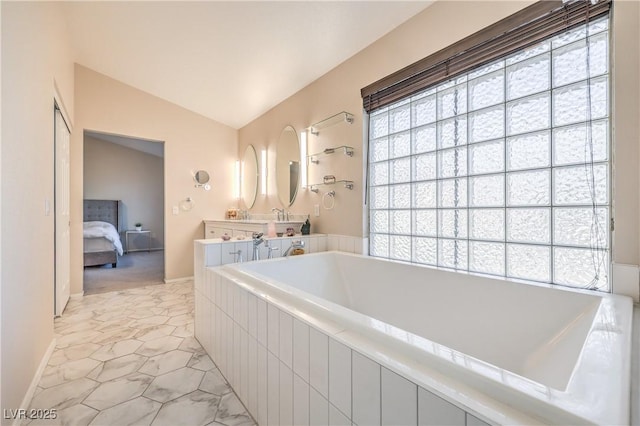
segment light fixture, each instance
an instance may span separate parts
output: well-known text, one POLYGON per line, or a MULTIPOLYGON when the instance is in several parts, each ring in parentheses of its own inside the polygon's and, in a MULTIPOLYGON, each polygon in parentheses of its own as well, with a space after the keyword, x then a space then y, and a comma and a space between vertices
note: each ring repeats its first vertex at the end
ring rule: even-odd
POLYGON ((261 170, 260 174, 261 180, 261 194, 263 195, 267 195, 267 150, 262 148, 261 153, 261 170))
POLYGON ((307 131, 301 131, 300 149, 301 163, 301 187, 306 188, 308 183, 308 179, 307 172, 308 174, 307 165, 307 131))
POLYGON ((240 162, 241 161, 237 160, 234 165, 234 169, 233 190, 233 198, 239 199, 240 197, 240 162))

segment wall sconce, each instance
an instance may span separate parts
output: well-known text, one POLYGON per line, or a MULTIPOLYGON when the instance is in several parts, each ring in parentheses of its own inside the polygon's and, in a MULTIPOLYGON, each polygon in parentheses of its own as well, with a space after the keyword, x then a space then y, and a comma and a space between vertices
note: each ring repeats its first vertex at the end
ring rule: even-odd
POLYGON ((261 169, 260 173, 261 187, 261 194, 263 195, 267 195, 267 150, 262 148, 261 153, 261 169))
POLYGON ((301 131, 300 136, 300 149, 301 163, 300 161, 301 167, 301 187, 306 188, 308 183, 307 166, 307 130, 301 131))
POLYGON ((202 170, 197 170, 199 171, 196 171, 193 177, 196 183, 195 186, 197 188, 202 188, 208 191, 211 189, 211 185, 208 183, 210 179, 210 175, 206 171, 202 170))
POLYGON ((240 181, 241 177, 240 166, 240 162, 238 159, 234 164, 233 190, 233 195, 232 193, 233 198, 239 199, 240 197, 240 181))

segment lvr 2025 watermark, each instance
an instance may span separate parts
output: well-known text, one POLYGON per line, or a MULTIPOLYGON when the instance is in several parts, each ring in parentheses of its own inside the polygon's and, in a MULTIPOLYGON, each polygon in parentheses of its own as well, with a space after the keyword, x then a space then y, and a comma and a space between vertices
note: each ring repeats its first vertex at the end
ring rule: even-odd
POLYGON ((22 419, 20 420, 29 419, 45 419, 45 420, 57 418, 57 409, 3 409, 3 415, 4 419, 22 419))

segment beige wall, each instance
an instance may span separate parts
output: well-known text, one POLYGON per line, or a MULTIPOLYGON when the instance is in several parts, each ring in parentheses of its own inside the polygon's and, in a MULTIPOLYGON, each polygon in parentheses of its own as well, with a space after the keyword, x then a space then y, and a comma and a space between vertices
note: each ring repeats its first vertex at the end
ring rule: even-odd
MULTIPOLYGON (((69 49, 69 40, 59 3, 1 2, 2 14, 2 156, 1 160, 2 226, 1 315, 2 360, 1 379, 2 409, 26 408, 22 402, 39 365, 53 338, 54 232, 53 212, 45 216, 45 199, 53 206, 54 137, 53 128, 55 85, 70 119, 74 110, 73 83, 74 70, 69 49)), ((3 419, 1 424, 8 424, 8 420, 3 419)))
MULTIPOLYGON (((309 152, 320 151, 327 147, 345 144, 356 147, 356 155, 352 160, 336 155, 324 159, 320 166, 310 165, 310 181, 317 181, 325 173, 354 180, 357 184, 353 192, 338 187, 335 208, 330 211, 321 209, 320 218, 311 217, 314 232, 337 233, 357 236, 366 235, 362 222, 367 209, 363 204, 363 119, 360 92, 361 88, 503 18, 532 3, 527 1, 500 1, 496 2, 472 1, 451 1, 436 3, 246 126, 239 131, 239 153, 249 144, 253 144, 258 152, 266 146, 269 151, 270 172, 274 166, 275 147, 279 134, 286 124, 290 124, 299 132, 311 124, 345 109, 355 115, 355 123, 351 125, 341 124, 321 132, 320 137, 309 136, 309 152)), ((640 38, 638 32, 640 24, 637 1, 617 1, 614 8, 613 61, 614 170, 613 174, 615 231, 614 240, 614 262, 640 265, 639 191, 639 118, 638 93, 640 38)), ((291 209, 295 213, 312 213, 314 204, 320 204, 321 196, 302 189, 291 209)), ((280 204, 275 194, 275 183, 270 176, 268 197, 259 196, 252 212, 266 212, 280 204)))
MULTIPOLYGON (((84 140, 84 199, 114 199, 122 201, 120 231, 135 229, 135 222, 142 222, 144 230, 151 230, 151 248, 162 248, 164 244, 164 199, 163 158, 85 135, 84 140)), ((146 238, 140 238, 136 246, 136 239, 131 238, 129 249, 147 248, 146 238)), ((160 142, 146 141, 142 143, 152 144, 160 142)), ((126 244, 122 233, 123 245, 126 244)))
POLYGON ((356 121, 352 124, 339 124, 321 131, 319 136, 309 135, 309 153, 319 152, 328 147, 346 144, 355 148, 355 156, 351 158, 336 154, 321 158, 321 164, 309 166, 309 183, 321 182, 324 175, 335 175, 337 179, 346 179, 355 181, 355 189, 351 191, 339 186, 321 188, 319 195, 301 189, 290 211, 300 214, 311 214, 312 232, 332 233, 359 236, 364 235, 363 216, 367 212, 364 207, 363 168, 363 119, 360 89, 368 84, 420 59, 518 10, 532 2, 438 2, 377 41, 240 130, 238 152, 242 153, 248 144, 253 144, 258 152, 266 147, 269 153, 269 195, 265 197, 259 195, 252 211, 261 213, 270 211, 272 207, 283 207, 277 198, 274 173, 276 144, 281 131, 289 123, 299 132, 312 124, 341 111, 353 113, 356 121), (320 217, 313 217, 314 205, 321 204, 321 194, 332 189, 336 191, 335 207, 331 210, 320 209, 320 217))
POLYGON ((193 240, 203 235, 202 218, 223 217, 225 209, 235 204, 232 199, 232 184, 233 164, 237 157, 237 131, 231 128, 172 104, 84 67, 76 64, 75 77, 76 132, 72 135, 71 170, 72 273, 71 294, 82 291, 82 247, 83 153, 82 134, 84 130, 115 134, 149 140, 164 141, 164 175, 165 183, 164 204, 165 226, 165 276, 168 280, 193 276, 193 240), (211 176, 212 189, 208 192, 194 187, 192 172, 199 169, 208 170, 211 176), (191 211, 172 215, 172 208, 188 197, 192 197, 195 204, 191 211))

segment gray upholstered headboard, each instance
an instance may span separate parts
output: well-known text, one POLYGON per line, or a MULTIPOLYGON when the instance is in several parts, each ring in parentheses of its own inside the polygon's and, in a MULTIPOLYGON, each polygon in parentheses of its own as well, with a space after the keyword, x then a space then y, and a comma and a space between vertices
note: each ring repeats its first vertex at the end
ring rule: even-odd
POLYGON ((83 221, 102 221, 110 223, 114 225, 118 231, 120 231, 119 222, 119 214, 120 200, 84 200, 84 204, 83 221))

